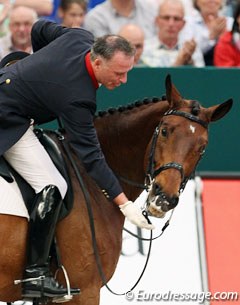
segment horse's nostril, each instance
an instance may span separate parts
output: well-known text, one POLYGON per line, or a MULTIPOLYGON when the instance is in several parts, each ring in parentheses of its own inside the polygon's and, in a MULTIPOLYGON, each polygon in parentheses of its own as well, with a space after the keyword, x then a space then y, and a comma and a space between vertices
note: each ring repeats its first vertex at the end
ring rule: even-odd
POLYGON ((165 193, 161 192, 160 191, 159 197, 155 204, 157 205, 155 206, 160 206, 162 210, 162 211, 166 212, 176 207, 178 203, 179 199, 179 198, 175 196, 173 197, 168 197, 165 193))

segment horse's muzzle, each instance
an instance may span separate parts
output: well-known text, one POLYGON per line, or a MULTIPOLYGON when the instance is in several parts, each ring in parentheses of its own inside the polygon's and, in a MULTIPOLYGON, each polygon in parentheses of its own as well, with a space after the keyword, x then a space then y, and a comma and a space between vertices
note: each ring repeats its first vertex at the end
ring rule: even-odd
POLYGON ((157 184, 155 184, 150 192, 148 200, 148 211, 151 215, 159 218, 163 218, 165 215, 165 213, 172 209, 174 209, 177 205, 179 200, 179 196, 173 196, 171 197, 165 194, 157 184))
POLYGON ((171 197, 167 196, 164 192, 160 192, 159 195, 157 195, 156 205, 161 207, 161 208, 164 212, 168 212, 169 210, 173 209, 177 206, 179 199, 179 198, 175 196, 171 197))

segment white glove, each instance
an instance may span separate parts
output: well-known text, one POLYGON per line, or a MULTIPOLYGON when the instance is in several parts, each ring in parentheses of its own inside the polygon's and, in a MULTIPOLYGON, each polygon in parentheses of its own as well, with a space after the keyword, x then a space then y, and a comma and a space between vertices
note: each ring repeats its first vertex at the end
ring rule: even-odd
POLYGON ((132 223, 141 228, 146 228, 144 229, 152 230, 155 228, 152 224, 148 224, 148 222, 146 218, 142 215, 141 209, 136 206, 132 201, 129 201, 124 204, 119 206, 120 209, 124 216, 132 223))

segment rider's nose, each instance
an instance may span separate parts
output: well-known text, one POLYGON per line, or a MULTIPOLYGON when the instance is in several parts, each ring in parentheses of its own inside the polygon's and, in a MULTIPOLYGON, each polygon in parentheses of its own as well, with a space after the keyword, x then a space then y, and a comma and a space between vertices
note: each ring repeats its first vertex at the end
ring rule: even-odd
POLYGON ((127 81, 127 74, 126 74, 120 78, 121 83, 126 83, 127 81))

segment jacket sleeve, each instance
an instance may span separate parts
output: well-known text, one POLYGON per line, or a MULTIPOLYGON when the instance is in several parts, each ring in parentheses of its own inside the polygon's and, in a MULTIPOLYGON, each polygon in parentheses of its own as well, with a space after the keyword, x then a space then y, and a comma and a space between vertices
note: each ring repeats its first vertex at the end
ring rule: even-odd
POLYGON ((69 110, 64 112, 64 113, 61 117, 63 121, 66 132, 71 145, 80 160, 82 161, 85 168, 88 173, 95 181, 105 194, 111 200, 121 193, 122 189, 117 179, 112 171, 107 164, 107 163, 101 149, 93 122, 93 111, 89 108, 89 104, 85 106, 79 103, 75 103, 71 105, 69 110))
POLYGON ((40 49, 49 44, 49 43, 57 38, 62 35, 70 31, 71 29, 63 27, 53 22, 47 20, 41 19, 35 23, 34 24, 32 28, 31 35, 32 47, 34 52, 35 52, 40 49))

